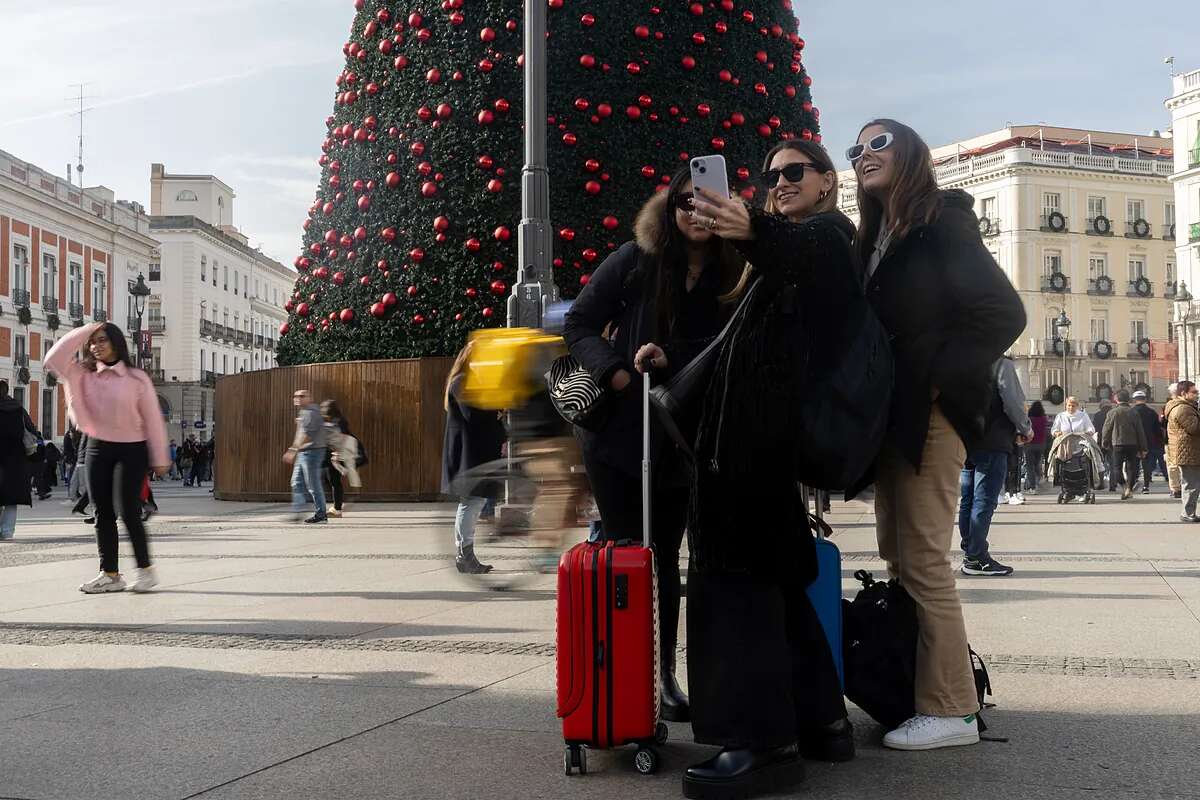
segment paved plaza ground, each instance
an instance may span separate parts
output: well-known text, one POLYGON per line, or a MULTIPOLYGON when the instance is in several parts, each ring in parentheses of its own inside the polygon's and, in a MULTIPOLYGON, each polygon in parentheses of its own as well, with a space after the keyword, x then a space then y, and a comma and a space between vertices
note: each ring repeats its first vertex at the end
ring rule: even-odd
MULTIPOLYGON (((688 724, 673 724, 660 773, 645 778, 634 771, 629 753, 592 753, 587 777, 562 775, 562 743, 554 712, 554 594, 552 577, 512 593, 487 592, 456 575, 447 548, 452 505, 353 505, 346 517, 319 528, 285 523, 279 506, 215 502, 206 491, 175 486, 158 491, 163 513, 151 523, 162 586, 151 595, 84 596, 76 587, 97 572, 94 538, 58 498, 22 512, 15 542, 0 544, 0 797, 43 800, 108 797, 226 800, 237 798, 680 798, 680 772, 712 751, 692 743, 688 724)), ((1153 495, 1123 503, 1104 492, 1095 506, 1057 506, 1050 494, 998 511, 991 537, 994 554, 1017 568, 1011 578, 960 578, 970 637, 990 666, 998 707, 987 716, 992 733, 1009 741, 917 754, 885 751, 877 727, 854 708, 860 756, 848 765, 813 765, 799 798, 1200 798, 1200 527, 1178 523, 1178 508, 1159 485, 1153 495)), ((869 507, 835 502, 831 517, 843 555, 845 588, 852 591, 854 569, 879 569, 869 507)), ((123 565, 133 566, 123 543, 123 565)))

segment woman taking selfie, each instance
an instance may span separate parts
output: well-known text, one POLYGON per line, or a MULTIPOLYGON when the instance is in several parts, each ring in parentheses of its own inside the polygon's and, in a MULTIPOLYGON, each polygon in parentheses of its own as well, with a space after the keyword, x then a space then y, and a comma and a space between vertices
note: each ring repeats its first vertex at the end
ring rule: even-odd
POLYGON ((751 209, 739 200, 699 193, 694 219, 736 245, 750 263, 729 302, 742 300, 706 395, 696 446, 697 470, 688 525, 691 562, 688 584, 689 685, 696 742, 723 747, 716 757, 688 769, 683 782, 686 797, 701 798, 784 790, 804 779, 803 757, 834 761, 853 759, 854 745, 834 661, 821 624, 804 590, 817 574, 816 553, 805 504, 798 489, 793 454, 807 445, 796 433, 799 396, 806 390, 797 376, 814 374, 805 364, 822 362, 820 337, 861 293, 852 264, 853 223, 836 209, 837 175, 828 153, 817 143, 792 139, 773 148, 765 159, 762 182, 769 190, 765 210, 751 209))
POLYGON ((993 365, 1023 330, 1026 316, 1018 295, 981 241, 971 196, 960 190, 938 190, 929 149, 913 129, 890 119, 868 122, 847 154, 858 180, 858 202, 861 220, 855 245, 869 299, 891 336, 896 368, 888 436, 876 468, 875 500, 879 553, 916 603, 920 631, 916 657, 915 716, 885 736, 884 745, 893 749, 920 750, 977 743, 979 709, 960 600, 948 554, 965 452, 983 436, 993 365))
MULTIPOLYGON (((690 217, 693 197, 689 169, 677 172, 665 191, 658 191, 639 212, 635 227, 636 240, 623 245, 600 265, 565 317, 564 338, 572 354, 591 374, 598 384, 614 390, 613 411, 604 428, 596 432, 579 431, 587 473, 600 514, 605 539, 639 539, 642 531, 641 508, 642 417, 641 386, 632 377, 639 350, 650 341, 662 345, 652 366, 660 383, 691 360, 718 333, 724 317, 719 297, 733 288, 743 264, 729 245, 690 217), (615 333, 610 341, 602 335, 609 326, 615 333)), ((652 530, 658 576, 663 684, 660 689, 664 719, 686 722, 689 702, 676 683, 674 669, 681 586, 678 562, 686 516, 690 471, 675 447, 658 447, 654 457, 652 530)))
POLYGON ((95 509, 95 525, 101 559, 99 575, 79 587, 83 593, 121 592, 127 586, 118 569, 118 541, 114 500, 114 485, 119 493, 121 515, 133 546, 139 571, 132 589, 143 593, 159 583, 151 565, 146 531, 142 517, 141 487, 149 469, 162 478, 168 472, 170 463, 162 412, 152 382, 145 372, 133 366, 123 332, 113 323, 96 323, 72 330, 55 344, 45 358, 45 367, 57 374, 64 384, 70 411, 80 430, 89 437, 86 456, 88 492, 95 509), (86 348, 81 361, 75 361, 75 353, 86 348))

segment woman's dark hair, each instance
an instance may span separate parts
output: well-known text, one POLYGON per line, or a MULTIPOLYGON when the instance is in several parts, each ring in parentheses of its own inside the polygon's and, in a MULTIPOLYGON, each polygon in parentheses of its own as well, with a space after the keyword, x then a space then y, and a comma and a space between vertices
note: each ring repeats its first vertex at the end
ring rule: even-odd
POLYGON ((342 419, 343 415, 336 401, 331 399, 323 401, 320 405, 320 412, 325 418, 333 420, 342 419))
MULTIPOLYGON (((124 334, 118 326, 108 321, 97 332, 103 331, 109 340, 118 361, 124 363, 126 367, 134 368, 135 366, 131 359, 128 344, 124 334)), ((97 361, 85 344, 86 354, 82 362, 83 367, 90 371, 96 371, 97 361)))
POLYGON ((1043 404, 1039 401, 1034 401, 1031 405, 1028 414, 1031 417, 1042 417, 1046 416, 1043 404))
POLYGON ((868 263, 882 224, 885 208, 890 208, 894 217, 888 220, 892 227, 892 242, 899 242, 916 226, 934 222, 941 210, 941 198, 934 171, 931 153, 923 139, 909 126, 891 119, 881 118, 866 123, 860 131, 859 138, 868 127, 879 126, 893 134, 893 180, 888 192, 887 202, 866 192, 859 181, 857 196, 860 222, 855 244, 856 253, 862 264, 868 263))
POLYGON ((1192 388, 1196 386, 1194 382, 1182 380, 1177 383, 1177 396, 1181 398, 1185 397, 1192 388))
MULTIPOLYGON (((656 227, 655 251, 659 254, 644 286, 653 287, 656 305, 656 335, 659 342, 667 342, 684 287, 687 259, 686 239, 676 223, 676 198, 691 179, 690 167, 683 167, 674 174, 666 189, 667 197, 656 227)), ((719 270, 719 295, 729 291, 736 283, 742 268, 742 261, 730 243, 716 235, 709 241, 708 268, 716 266, 719 270)))

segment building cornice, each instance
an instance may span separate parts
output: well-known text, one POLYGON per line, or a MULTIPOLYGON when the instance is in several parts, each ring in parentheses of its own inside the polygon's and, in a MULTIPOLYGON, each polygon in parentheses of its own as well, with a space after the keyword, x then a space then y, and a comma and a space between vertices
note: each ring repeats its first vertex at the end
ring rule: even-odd
POLYGON ((155 248, 160 243, 149 235, 114 222, 95 214, 91 214, 74 205, 65 202, 52 195, 37 190, 11 179, 0 173, 0 192, 10 191, 15 195, 32 202, 24 207, 30 214, 40 214, 44 216, 45 212, 36 207, 41 206, 67 215, 74 219, 76 227, 94 226, 103 231, 106 242, 111 244, 114 236, 125 237, 148 248, 155 248))
POLYGON ((285 266, 255 249, 243 244, 214 226, 192 215, 171 215, 169 216, 149 216, 151 230, 184 232, 195 231, 203 234, 218 243, 251 259, 261 266, 277 270, 284 276, 292 274, 285 266))

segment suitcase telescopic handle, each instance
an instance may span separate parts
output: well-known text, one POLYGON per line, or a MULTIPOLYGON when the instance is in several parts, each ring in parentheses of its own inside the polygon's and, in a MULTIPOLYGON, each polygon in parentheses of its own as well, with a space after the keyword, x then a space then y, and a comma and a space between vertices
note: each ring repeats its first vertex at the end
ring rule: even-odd
MULTIPOLYGON (((812 513, 819 522, 823 523, 824 519, 823 516, 824 510, 822 493, 820 489, 813 490, 814 498, 814 508, 812 513)), ((809 509, 809 494, 810 488, 799 482, 798 487, 800 491, 806 511, 809 509)), ((823 524, 819 524, 815 526, 815 535, 818 540, 826 538, 823 524)))
POLYGON ((643 430, 642 489, 642 522, 643 546, 649 548, 651 543, 651 474, 650 425, 651 419, 650 402, 651 376, 649 370, 643 372, 643 430))

